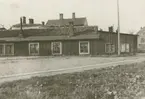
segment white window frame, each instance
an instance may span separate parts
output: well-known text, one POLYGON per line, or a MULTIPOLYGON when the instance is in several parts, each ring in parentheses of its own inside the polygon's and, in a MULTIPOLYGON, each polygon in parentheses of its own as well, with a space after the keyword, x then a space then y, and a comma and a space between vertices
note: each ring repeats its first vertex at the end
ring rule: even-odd
POLYGON ((61 55, 62 53, 62 42, 58 41, 54 41, 56 42, 51 42, 51 49, 52 55, 61 55), (60 53, 54 53, 53 48, 54 43, 59 43, 60 45, 59 44, 60 49, 60 53))
POLYGON ((130 44, 128 43, 122 43, 121 46, 121 52, 123 53, 130 52, 130 44), (122 50, 122 46, 124 45, 124 50, 122 50))
POLYGON ((125 43, 122 43, 120 49, 121 47, 121 52, 123 53, 127 51, 125 51, 126 49, 125 50, 126 46, 125 43))
POLYGON ((0 44, 1 45, 3 46, 3 50, 4 50, 2 54, 0 54, 0 56, 4 56, 5 54, 5 44, 0 44))
POLYGON ((105 46, 105 53, 115 53, 115 45, 110 43, 106 43, 105 46), (108 45, 108 44, 113 46, 114 50, 110 52, 107 51, 106 45, 108 45))
POLYGON ((8 43, 4 44, 4 51, 5 55, 14 55, 14 43, 8 43), (6 54, 6 45, 12 45, 12 54, 6 54))
POLYGON ((33 43, 29 43, 29 55, 33 55, 36 56, 34 55, 39 55, 39 49, 40 51, 39 43, 37 42, 31 42, 33 43), (34 53, 36 54, 33 53, 34 54, 31 53, 30 52, 30 45, 32 44, 38 44, 38 53, 34 53))
POLYGON ((125 50, 126 52, 130 52, 130 44, 128 43, 126 43, 126 47, 125 50), (128 45, 128 46, 127 47, 127 45, 128 45))
POLYGON ((90 42, 88 41, 79 41, 79 54, 81 55, 85 55, 90 54, 90 42), (82 54, 81 49, 80 47, 81 43, 88 43, 88 52, 84 53, 84 51, 82 54))
POLYGON ((10 55, 14 55, 14 43, 1 43, 0 45, 3 45, 4 49, 2 50, 4 50, 3 54, 0 54, 0 56, 10 55), (10 54, 6 54, 6 45, 12 45, 12 53, 10 54))

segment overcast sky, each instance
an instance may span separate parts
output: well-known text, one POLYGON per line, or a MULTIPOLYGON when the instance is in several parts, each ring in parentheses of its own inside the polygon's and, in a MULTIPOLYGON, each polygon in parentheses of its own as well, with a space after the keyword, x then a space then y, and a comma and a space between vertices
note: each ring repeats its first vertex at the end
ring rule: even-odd
MULTIPOLYGON (((90 25, 97 25, 101 28, 105 30, 108 29, 108 26, 114 25, 115 29, 116 29, 117 25, 117 0, 0 0, 0 13, 1 11, 0 18, 0 24, 6 25, 4 26, 8 28, 10 27, 10 26, 19 22, 19 18, 22 16, 26 16, 28 20, 28 18, 34 18, 36 24, 37 23, 41 23, 41 21, 45 21, 45 22, 49 19, 58 19, 59 17, 59 13, 63 13, 64 14, 64 18, 67 18, 72 17, 72 12, 76 12, 76 17, 87 17, 89 26, 90 25)), ((139 31, 140 27, 145 26, 145 0, 120 0, 120 18, 121 32, 139 31)))

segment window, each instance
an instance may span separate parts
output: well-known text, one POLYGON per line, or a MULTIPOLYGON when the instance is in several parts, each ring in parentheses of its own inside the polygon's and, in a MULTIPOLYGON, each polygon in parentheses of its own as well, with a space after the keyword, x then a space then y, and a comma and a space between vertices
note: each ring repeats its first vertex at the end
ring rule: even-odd
POLYGON ((54 55, 58 55, 62 54, 62 46, 61 42, 53 42, 51 43, 52 53, 54 55))
POLYGON ((140 49, 144 50, 145 48, 145 44, 139 44, 139 49, 140 49))
POLYGON ((3 55, 14 55, 14 44, 12 43, 9 43, 5 44, 0 44, 0 53, 1 57, 3 55))
POLYGON ((14 53, 14 45, 12 44, 5 44, 5 55, 13 55, 14 53))
POLYGON ((125 52, 125 44, 121 44, 121 52, 125 52))
POLYGON ((113 44, 107 43, 109 44, 105 44, 105 52, 108 53, 114 53, 115 51, 115 46, 113 44))
POLYGON ((126 52, 129 52, 129 44, 126 44, 126 52))
POLYGON ((141 43, 144 43, 145 41, 145 39, 143 38, 141 38, 141 43))
POLYGON ((88 41, 80 41, 79 44, 79 54, 89 54, 90 52, 90 45, 88 41))
POLYGON ((129 52, 129 44, 128 43, 125 43, 121 44, 121 52, 129 52))
POLYGON ((29 54, 32 55, 39 55, 39 43, 29 43, 29 54))
POLYGON ((0 44, 0 55, 4 55, 5 54, 4 51, 4 44, 0 44))

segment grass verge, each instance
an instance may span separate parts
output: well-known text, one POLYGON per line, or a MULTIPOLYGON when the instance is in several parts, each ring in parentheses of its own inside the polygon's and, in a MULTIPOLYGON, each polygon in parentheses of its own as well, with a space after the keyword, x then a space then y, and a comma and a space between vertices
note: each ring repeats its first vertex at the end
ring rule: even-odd
POLYGON ((143 63, 139 63, 127 65, 120 65, 115 67, 111 67, 100 69, 88 70, 83 72, 79 72, 68 74, 64 74, 47 77, 34 77, 30 79, 26 80, 19 80, 11 82, 3 83, 0 87, 0 99, 114 99, 110 97, 114 95, 117 99, 141 99, 139 98, 145 96, 145 62, 141 62, 143 63))

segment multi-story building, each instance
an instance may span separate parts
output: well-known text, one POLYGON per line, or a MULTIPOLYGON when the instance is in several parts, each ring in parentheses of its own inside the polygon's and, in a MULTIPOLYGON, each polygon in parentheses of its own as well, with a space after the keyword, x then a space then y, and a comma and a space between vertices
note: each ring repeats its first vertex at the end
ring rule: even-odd
POLYGON ((145 52, 145 27, 143 27, 138 31, 137 36, 138 34, 138 51, 141 52, 145 52))

